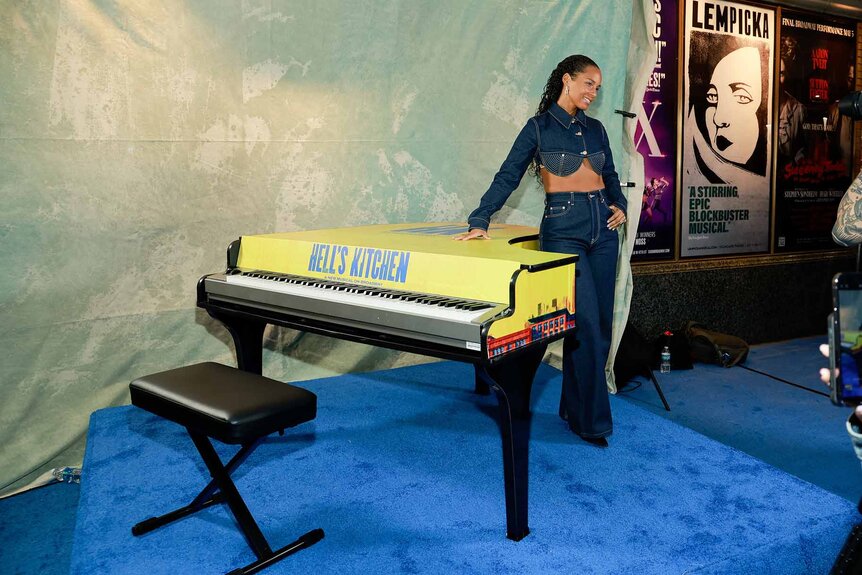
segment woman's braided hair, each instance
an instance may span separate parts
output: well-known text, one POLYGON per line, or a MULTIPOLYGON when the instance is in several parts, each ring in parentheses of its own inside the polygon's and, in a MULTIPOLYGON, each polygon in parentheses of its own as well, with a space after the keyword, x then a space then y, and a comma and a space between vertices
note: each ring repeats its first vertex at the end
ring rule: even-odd
MULTIPOLYGON (((547 111, 553 103, 557 102, 562 92, 563 86, 563 75, 567 73, 573 77, 582 72, 589 67, 599 67, 590 57, 582 55, 572 55, 559 62, 547 80, 536 114, 539 115, 547 111)), ((534 161, 531 166, 530 170, 540 181, 540 170, 538 165, 534 161)))

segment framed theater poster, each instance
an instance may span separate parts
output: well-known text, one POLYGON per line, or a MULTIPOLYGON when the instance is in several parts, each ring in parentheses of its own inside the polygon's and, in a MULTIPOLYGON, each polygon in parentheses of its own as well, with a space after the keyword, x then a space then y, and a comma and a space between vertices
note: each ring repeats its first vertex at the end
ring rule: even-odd
POLYGON ((852 180, 853 119, 838 114, 838 100, 855 90, 856 28, 855 22, 828 17, 782 10, 779 44, 777 50, 779 75, 776 159, 775 251, 780 252, 835 248, 830 235, 839 201, 852 180))
POLYGON ((772 160, 770 125, 773 112, 773 46, 775 34, 775 11, 770 8, 720 0, 686 0, 684 16, 684 48, 683 85, 680 258, 769 252, 772 160))

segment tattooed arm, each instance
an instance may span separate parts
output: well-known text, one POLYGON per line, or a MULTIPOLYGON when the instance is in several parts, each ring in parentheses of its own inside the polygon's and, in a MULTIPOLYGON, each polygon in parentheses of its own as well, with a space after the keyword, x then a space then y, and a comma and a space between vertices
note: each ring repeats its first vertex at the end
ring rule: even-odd
POLYGON ((832 239, 840 245, 847 247, 862 244, 862 173, 861 171, 845 193, 840 202, 837 212, 837 218, 832 231, 832 239))

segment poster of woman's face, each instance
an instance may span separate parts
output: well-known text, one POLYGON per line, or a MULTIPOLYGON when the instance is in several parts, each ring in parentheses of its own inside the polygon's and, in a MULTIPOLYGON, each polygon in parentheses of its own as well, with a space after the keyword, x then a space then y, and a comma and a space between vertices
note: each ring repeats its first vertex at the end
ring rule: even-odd
POLYGON ((718 63, 713 71, 706 97, 707 105, 705 119, 710 143, 719 156, 738 164, 746 164, 753 155, 760 134, 758 121, 756 112, 762 101, 759 55, 755 47, 744 47, 731 52, 718 63))
POLYGON ((683 87, 684 123, 682 131, 681 214, 680 255, 687 257, 765 252, 769 251, 772 164, 770 124, 772 116, 773 56, 775 25, 775 9, 729 0, 685 0, 683 87))
POLYGON ((764 42, 743 38, 692 31, 690 38, 689 83, 689 105, 697 124, 712 153, 721 159, 760 175, 766 175, 767 155, 767 111, 769 100, 769 54, 764 42))

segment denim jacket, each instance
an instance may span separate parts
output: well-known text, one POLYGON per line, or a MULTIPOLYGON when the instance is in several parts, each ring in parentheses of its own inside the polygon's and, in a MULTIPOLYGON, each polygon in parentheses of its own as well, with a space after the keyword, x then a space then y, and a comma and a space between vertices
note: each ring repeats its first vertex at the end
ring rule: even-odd
MULTIPOLYGON (((586 116, 583 110, 577 110, 573 117, 555 102, 547 111, 529 119, 517 137, 508 155, 495 176, 490 187, 481 198, 479 206, 468 217, 469 228, 487 229, 492 215, 498 211, 517 187, 531 162, 535 159, 538 164, 543 164, 541 155, 565 159, 565 155, 582 156, 593 157, 603 153, 604 157, 601 173, 605 187, 604 192, 608 203, 626 211, 627 201, 621 190, 619 178, 615 168, 607 134, 600 121, 586 116)), ((592 162, 597 167, 601 162, 592 162)))

